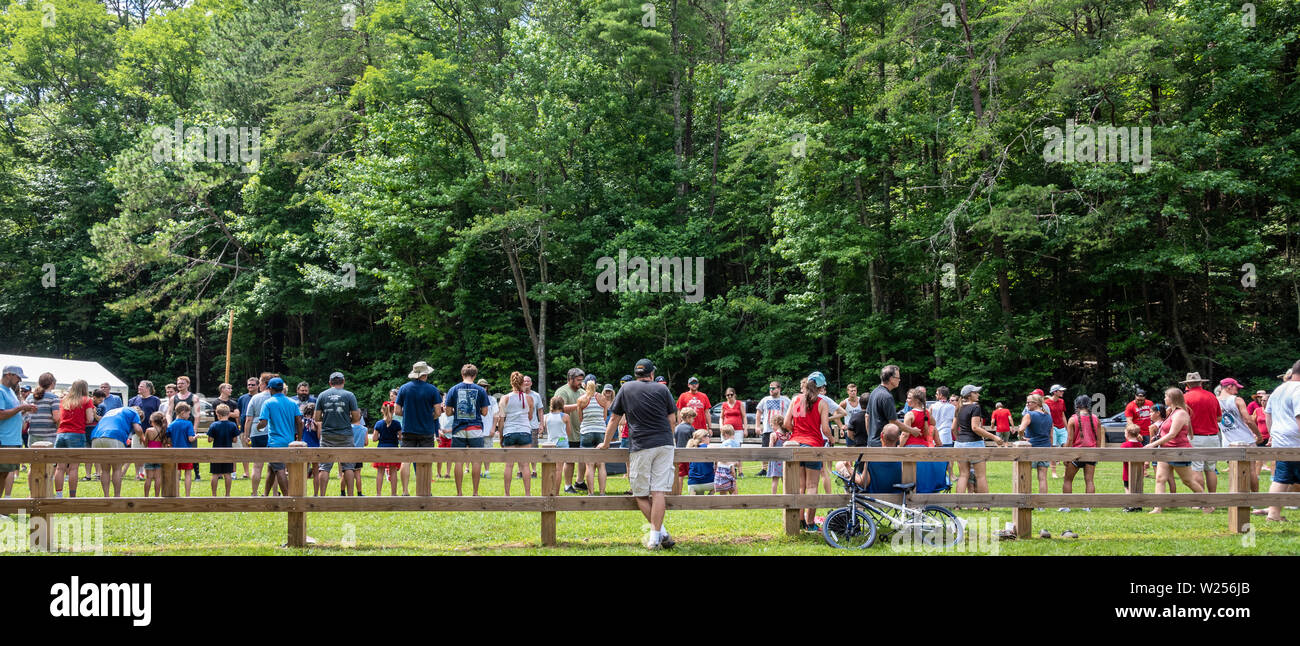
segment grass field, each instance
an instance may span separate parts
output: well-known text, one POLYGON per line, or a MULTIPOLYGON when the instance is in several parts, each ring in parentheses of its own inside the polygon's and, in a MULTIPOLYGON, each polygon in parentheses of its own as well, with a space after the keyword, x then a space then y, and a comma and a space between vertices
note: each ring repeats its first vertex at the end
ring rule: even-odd
MULTIPOLYGON (((251 513, 103 514, 103 552, 110 554, 178 555, 363 554, 633 555, 648 553, 639 543, 644 521, 638 512, 558 512, 558 547, 540 547, 538 513, 512 512, 472 513, 462 512, 308 513, 307 532, 317 543, 306 549, 286 549, 286 515, 282 513, 251 513)), ((1174 509, 1157 516, 1098 508, 1091 512, 1034 512, 1034 538, 996 543, 994 548, 999 555, 1269 555, 1300 554, 1300 512, 1288 511, 1293 522, 1270 524, 1256 516, 1255 531, 1245 535, 1229 534, 1225 509, 1208 515, 1192 509, 1174 509), (1078 539, 1058 538, 1067 529, 1080 534, 1078 539), (1039 529, 1051 531, 1053 539, 1036 538, 1039 529)), ((678 544, 672 555, 898 555, 884 540, 867 550, 853 552, 831 549, 819 535, 784 536, 780 510, 739 510, 731 511, 670 511, 666 523, 678 544)), ((987 511, 957 510, 958 515, 977 526, 983 520, 996 530, 1012 519, 1009 509, 987 511)), ((740 485, 742 494, 770 493, 770 479, 753 477, 760 464, 746 462, 740 485)), ((1098 464, 1098 492, 1122 492, 1119 464, 1098 464)), ((990 491, 1011 492, 1011 463, 991 463, 990 491)), ((481 495, 502 495, 502 464, 494 464, 491 478, 482 481, 481 495)), ((101 496, 99 482, 80 482, 78 496, 101 496)), ((452 480, 434 481, 434 495, 455 495, 452 480)), ((625 476, 610 477, 608 493, 627 493, 625 476)), ((27 473, 20 473, 13 493, 16 498, 27 496, 27 473)), ((126 496, 141 496, 143 484, 132 479, 122 487, 126 496)), ((365 465, 365 494, 373 496, 375 470, 365 465)), ((250 481, 235 480, 233 495, 249 495, 250 481)), ((193 496, 210 496, 209 482, 195 482, 193 496)), ((1062 480, 1049 480, 1050 492, 1060 493, 1062 480)), ((330 493, 338 494, 337 469, 330 493)), ((516 478, 511 492, 523 494, 516 478)), ((1084 488, 1081 474, 1075 488, 1084 488)))

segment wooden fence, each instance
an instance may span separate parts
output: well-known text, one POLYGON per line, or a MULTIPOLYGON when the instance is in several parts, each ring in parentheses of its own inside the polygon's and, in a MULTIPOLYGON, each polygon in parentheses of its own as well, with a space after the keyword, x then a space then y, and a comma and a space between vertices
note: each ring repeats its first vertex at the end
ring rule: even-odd
MULTIPOLYGON (((632 496, 560 496, 554 475, 565 462, 627 462, 627 449, 291 448, 173 449, 0 449, 0 463, 30 463, 29 498, 0 498, 0 513, 10 514, 23 510, 47 522, 34 524, 34 531, 49 531, 51 514, 219 512, 275 512, 287 514, 288 546, 305 547, 307 512, 500 511, 540 513, 541 544, 556 545, 556 512, 637 510, 632 496), (163 463, 163 497, 53 498, 53 464, 73 462, 163 463), (431 496, 432 463, 450 461, 500 463, 510 460, 542 463, 542 496, 480 497, 431 496), (177 463, 248 462, 254 461, 287 463, 289 495, 268 497, 178 497, 177 463), (324 462, 407 462, 415 464, 415 496, 305 496, 308 464, 324 462)), ((1210 506, 1227 509, 1230 531, 1245 532, 1251 506, 1300 505, 1300 492, 1268 493, 1268 479, 1262 479, 1260 493, 1248 491, 1252 461, 1300 460, 1300 448, 1073 449, 1069 448, 781 448, 702 448, 677 450, 678 461, 705 460, 784 461, 787 475, 802 461, 855 460, 901 462, 904 482, 915 480, 915 463, 977 459, 1014 462, 1013 493, 961 494, 915 494, 908 499, 918 504, 936 503, 951 507, 1012 508, 1016 534, 1024 538, 1031 533, 1033 508, 1088 507, 1210 506), (1032 461, 1063 461, 1130 462, 1130 494, 1036 494, 1032 461), (1168 461, 1212 460, 1229 462, 1227 493, 1145 494, 1144 461, 1168 461)), ((847 494, 802 494, 793 478, 786 477, 784 495, 666 496, 669 510, 781 509, 785 533, 797 535, 800 508, 834 508, 847 503, 847 494)), ((898 502, 897 494, 872 495, 876 498, 898 502)), ((49 546, 47 534, 38 543, 49 546)), ((1082 474, 1075 485, 1083 489, 1082 474)))

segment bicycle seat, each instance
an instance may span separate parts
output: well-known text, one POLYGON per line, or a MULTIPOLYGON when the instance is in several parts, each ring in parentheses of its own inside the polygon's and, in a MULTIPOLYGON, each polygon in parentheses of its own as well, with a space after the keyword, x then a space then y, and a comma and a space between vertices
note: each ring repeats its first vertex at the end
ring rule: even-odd
POLYGON ((917 483, 913 482, 908 483, 902 483, 893 485, 895 489, 904 492, 909 492, 915 489, 917 483))

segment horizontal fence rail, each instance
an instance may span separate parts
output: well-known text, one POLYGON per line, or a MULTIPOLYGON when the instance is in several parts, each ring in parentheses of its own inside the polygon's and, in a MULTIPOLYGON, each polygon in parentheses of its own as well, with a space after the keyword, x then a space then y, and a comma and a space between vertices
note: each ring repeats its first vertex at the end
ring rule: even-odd
MULTIPOLYGON (((32 497, 0 499, 0 513, 24 512, 48 520, 35 531, 48 531, 51 514, 276 512, 287 514, 289 546, 306 546, 306 512, 488 511, 541 513, 541 544, 556 545, 556 512, 637 510, 633 496, 560 497, 556 475, 561 464, 581 462, 628 462, 628 449, 525 448, 293 448, 86 449, 0 448, 0 463, 31 463, 29 482, 32 497), (269 497, 178 497, 176 463, 285 462, 289 473, 289 495, 269 497), (53 498, 52 476, 55 463, 163 463, 163 497, 53 498), (329 497, 304 495, 308 464, 321 462, 402 462, 416 465, 416 496, 329 497), (432 463, 447 462, 536 462, 542 464, 541 496, 431 496, 432 463)), ((1014 462, 1013 493, 936 493, 908 495, 909 502, 950 506, 1012 508, 1016 536, 1029 536, 1035 507, 1133 507, 1190 505, 1228 508, 1231 531, 1245 531, 1251 506, 1297 504, 1300 492, 1249 492, 1248 475, 1253 461, 1300 461, 1300 448, 1266 448, 1256 447, 1148 449, 1033 447, 977 448, 943 448, 777 447, 773 448, 677 448, 674 461, 780 461, 792 475, 801 461, 900 462, 904 482, 915 481, 915 463, 977 460, 1014 462), (1131 494, 1034 494, 1033 461, 1129 462, 1131 494), (1194 460, 1229 461, 1229 493, 1144 494, 1143 471, 1149 461, 1190 461, 1194 460)), ((847 503, 847 494, 806 494, 793 477, 785 477, 785 494, 714 496, 666 496, 668 510, 782 509, 786 534, 797 534, 800 509, 838 507, 847 503)), ((870 494, 874 498, 898 503, 901 497, 896 494, 870 494)), ((50 545, 46 535, 39 545, 50 545)))

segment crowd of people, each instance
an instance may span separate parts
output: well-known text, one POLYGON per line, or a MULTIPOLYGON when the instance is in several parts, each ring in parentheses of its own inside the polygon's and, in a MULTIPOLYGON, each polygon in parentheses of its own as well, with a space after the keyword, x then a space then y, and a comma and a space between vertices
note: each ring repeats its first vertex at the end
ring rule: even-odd
MULTIPOLYGON (((684 463, 673 460, 674 448, 712 447, 711 402, 695 376, 675 399, 650 359, 641 359, 616 387, 574 367, 547 402, 527 374, 510 373, 507 392, 492 396, 474 364, 461 367, 461 380, 444 392, 428 380, 433 369, 424 361, 413 364, 406 383, 390 392, 372 426, 340 371, 329 375, 328 388, 313 396, 309 383, 299 382, 292 397, 282 376, 268 372, 246 380, 247 392, 236 398, 230 385, 221 383, 218 396, 206 401, 190 390, 190 380, 182 375, 157 397, 152 381, 139 381, 136 395, 125 402, 103 383, 94 391, 81 379, 56 395, 52 373, 40 374, 34 387, 19 384, 28 378, 20 366, 4 366, 0 402, 0 447, 49 446, 56 448, 189 448, 204 440, 215 448, 288 447, 293 441, 321 447, 494 447, 607 448, 616 444, 629 449, 628 485, 652 529, 644 540, 647 548, 671 547, 674 543, 663 523, 665 493, 735 494, 743 465, 735 460, 684 463), (210 408, 212 419, 203 432, 197 420, 210 408)), ((1085 394, 1068 403, 1061 384, 1026 394, 1019 422, 1001 401, 988 413, 979 386, 967 383, 955 394, 941 385, 929 401, 925 385, 907 390, 901 412, 894 397, 902 380, 898 366, 886 365, 880 371, 880 384, 864 395, 851 383, 840 402, 827 395, 826 376, 815 371, 802 380, 793 398, 782 394, 782 382, 772 381, 754 409, 754 422, 733 387, 725 389, 718 422, 721 447, 740 447, 744 437, 757 438, 764 447, 780 446, 941 447, 1029 446, 1090 448, 1106 446, 1105 430, 1085 394)), ((1300 446, 1300 364, 1295 363, 1272 393, 1258 391, 1247 403, 1235 378, 1223 379, 1212 393, 1196 372, 1154 402, 1140 387, 1125 409, 1125 447, 1300 446)), ((124 477, 143 481, 146 495, 161 495, 160 464, 89 463, 82 478, 78 462, 55 465, 55 497, 76 496, 78 482, 98 478, 105 496, 120 496, 124 477)), ((287 495, 289 477, 284 463, 258 461, 254 450, 245 462, 208 464, 211 493, 230 495, 233 479, 250 478, 253 495, 287 495)), ((1176 490, 1175 476, 1193 492, 1217 491, 1217 464, 1213 461, 1157 461, 1143 468, 1155 474, 1157 493, 1176 490)), ((606 464, 577 456, 556 472, 555 488, 571 494, 605 495, 608 481, 606 464)), ((832 492, 830 472, 821 462, 800 462, 795 473, 785 474, 783 462, 763 464, 756 476, 771 478, 771 493, 778 493, 785 476, 803 493, 832 492)), ((959 492, 988 493, 986 464, 974 459, 942 463, 943 479, 959 492)), ((382 495, 387 480, 389 495, 410 495, 411 463, 375 462, 374 495, 382 495)), ((1271 471, 1271 491, 1300 491, 1300 462, 1255 463, 1251 490, 1258 490, 1260 473, 1271 471)), ((490 475, 484 463, 439 460, 435 477, 453 479, 459 496, 468 470, 472 495, 478 495, 482 478, 490 475)), ((1083 474, 1085 493, 1095 493, 1095 462, 1067 461, 1062 466, 1062 493, 1072 493, 1078 475, 1083 474)), ((504 463, 504 494, 509 496, 516 477, 529 497, 537 465, 521 460, 504 463)), ((339 494, 362 496, 361 463, 340 463, 339 494)), ((320 463, 309 470, 314 495, 327 495, 334 463, 320 463)), ((1034 461, 1039 493, 1047 493, 1049 477, 1058 478, 1056 461, 1034 461)), ((203 476, 198 463, 178 464, 186 496, 203 476)), ((17 464, 0 464, 3 495, 11 495, 17 464)), ((863 483, 872 478, 870 469, 840 463, 836 468, 863 483)), ((802 513, 801 526, 808 531, 820 531, 814 509, 802 513)), ((1278 506, 1254 511, 1272 521, 1285 521, 1278 506)), ((1129 479, 1127 462, 1122 477, 1127 492, 1129 479)))

